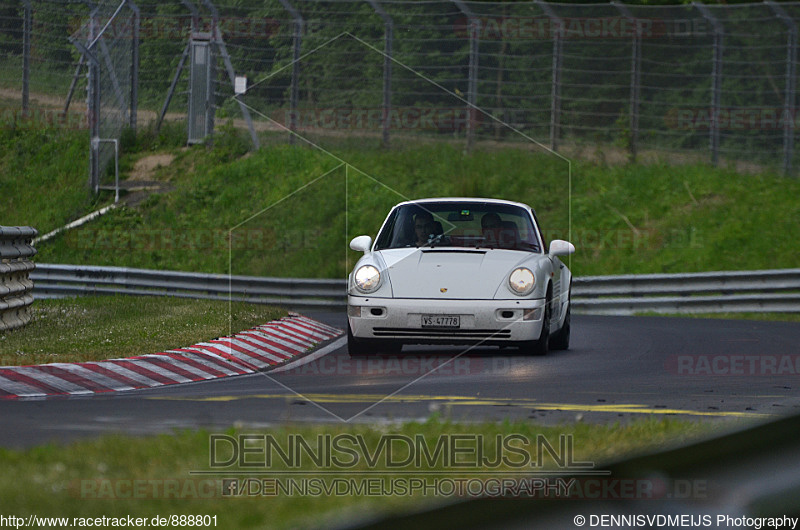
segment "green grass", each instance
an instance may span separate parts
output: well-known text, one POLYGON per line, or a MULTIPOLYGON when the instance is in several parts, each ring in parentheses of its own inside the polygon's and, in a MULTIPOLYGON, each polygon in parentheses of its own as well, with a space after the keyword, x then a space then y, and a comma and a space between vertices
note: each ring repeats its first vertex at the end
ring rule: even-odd
POLYGON ((24 328, 0 333, 0 366, 38 364, 53 362, 68 362, 91 361, 154 353, 190 345, 227 335, 231 329, 234 333, 285 316, 286 311, 266 306, 242 303, 229 304, 224 301, 209 301, 162 297, 99 296, 36 301, 33 306, 33 321, 24 328))
MULTIPOLYGON (((533 205, 549 238, 571 238, 578 250, 569 263, 576 275, 704 271, 795 267, 800 261, 800 201, 800 181, 770 173, 742 176, 732 170, 701 165, 609 165, 573 162, 570 193, 567 164, 555 157, 521 148, 482 143, 472 155, 463 155, 462 146, 447 141, 397 142, 390 151, 377 147, 377 139, 328 139, 322 143, 335 157, 309 147, 285 146, 285 135, 263 135, 266 146, 257 152, 247 152, 248 140, 231 127, 221 125, 213 145, 180 148, 182 131, 175 125, 157 138, 151 131, 125 142, 129 149, 121 164, 125 174, 138 158, 152 153, 167 152, 176 155, 172 164, 157 169, 152 177, 172 184, 174 191, 151 197, 136 207, 118 209, 98 220, 40 245, 39 262, 109 265, 225 273, 274 276, 343 277, 359 255, 346 248, 350 238, 363 233, 374 235, 391 206, 405 198, 459 195, 515 199, 533 205), (233 229, 233 251, 229 254, 228 232, 233 229)), ((34 131, 16 141, 0 142, 2 166, 12 172, 2 180, 25 201, 0 201, 0 214, 6 223, 30 224, 46 231, 91 209, 84 186, 86 165, 61 155, 65 149, 75 149, 74 159, 85 156, 85 142, 77 138, 43 137, 44 132, 34 131), (51 174, 61 175, 59 184, 53 187, 51 174), (51 171, 52 164, 63 164, 63 170, 51 171), (47 156, 38 152, 45 139, 47 156)))
MULTIPOLYGON (((182 431, 174 434, 143 438, 108 436, 63 446, 51 444, 26 450, 0 449, 0 462, 4 471, 0 479, 0 498, 6 514, 68 517, 127 516, 216 515, 219 528, 292 528, 337 526, 360 514, 372 516, 421 509, 430 504, 458 500, 454 497, 412 496, 323 495, 319 496, 283 495, 264 497, 221 497, 221 478, 237 477, 238 466, 227 468, 224 477, 189 475, 190 471, 210 469, 210 431, 182 431), (177 498, 153 492, 168 482, 179 484, 177 498), (211 492, 211 498, 196 498, 191 491, 211 492), (133 483, 142 486, 138 493, 132 493, 133 483), (116 487, 121 497, 112 499, 116 487)), ((334 436, 341 434, 364 437, 366 449, 374 455, 381 434, 422 435, 432 448, 440 435, 483 434, 487 456, 495 454, 495 435, 517 435, 533 441, 539 434, 557 447, 560 434, 572 435, 574 443, 573 461, 591 461, 601 470, 603 464, 632 454, 697 439, 713 432, 709 424, 651 418, 620 425, 575 424, 557 427, 544 427, 529 423, 501 423, 459 424, 432 419, 426 422, 384 426, 354 425, 319 426, 287 425, 264 431, 227 430, 216 434, 272 434, 284 446, 289 435, 301 437, 316 448, 317 435, 334 436)), ((352 443, 359 462, 350 470, 357 473, 338 477, 363 478, 358 472, 369 469, 388 471, 382 458, 372 469, 366 464, 363 450, 352 443)), ((427 470, 451 471, 439 462, 432 466, 411 467, 415 477, 444 478, 458 475, 426 475, 427 470)), ((320 471, 319 467, 307 459, 291 470, 320 471)), ((536 457, 535 444, 524 445, 515 440, 512 444, 524 448, 527 454, 536 457)), ((544 450, 544 469, 557 469, 554 460, 544 450)), ((276 461, 268 470, 287 470, 285 462, 276 461)), ((251 454, 247 458, 251 463, 265 457, 251 454)), ((521 462, 521 454, 506 453, 510 458, 521 462)), ((226 458, 225 446, 221 446, 218 460, 226 458)), ((396 462, 406 455, 398 453, 392 459, 396 462)), ((394 475, 379 473, 377 477, 387 479, 394 475)), ((508 467, 468 468, 502 470, 508 467)), ((349 461, 350 455, 339 455, 349 461)), ((334 466, 322 468, 337 471, 334 466)))
POLYGON ((4 226, 23 225, 34 226, 42 233, 60 226, 86 213, 98 205, 96 200, 90 200, 87 186, 88 180, 88 131, 63 129, 56 127, 44 127, 12 126, 7 121, 0 124, 0 199, 0 217, 4 226))
MULTIPOLYGON (((30 67, 30 90, 32 99, 36 99, 38 93, 51 97, 59 97, 65 100, 68 93, 74 72, 74 67, 61 63, 59 64, 34 58, 30 67)), ((21 55, 0 58, 0 87, 22 91, 23 63, 21 55)), ((80 93, 85 93, 85 73, 79 80, 79 84, 76 88, 74 99, 81 99, 80 93)))

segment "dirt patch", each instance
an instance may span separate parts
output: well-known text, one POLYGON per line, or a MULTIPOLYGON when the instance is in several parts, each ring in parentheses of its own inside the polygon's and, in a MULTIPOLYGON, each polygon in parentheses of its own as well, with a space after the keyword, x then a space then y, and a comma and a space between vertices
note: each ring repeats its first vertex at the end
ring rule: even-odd
MULTIPOLYGON (((65 103, 66 95, 62 97, 47 94, 37 93, 29 93, 30 103, 31 107, 35 108, 37 106, 50 107, 64 110, 63 109, 65 103)), ((22 95, 20 89, 0 88, 0 97, 11 100, 21 100, 22 95)), ((86 108, 85 101, 76 101, 80 99, 73 96, 72 104, 71 106, 72 110, 84 112, 86 108)))
POLYGON ((139 158, 134 164, 133 168, 124 180, 120 182, 120 189, 128 191, 122 200, 128 206, 135 206, 154 194, 166 193, 173 190, 174 186, 170 183, 158 180, 157 172, 158 168, 169 166, 175 160, 175 155, 170 153, 156 153, 139 158))
POLYGON ((156 168, 169 166, 174 161, 175 155, 168 153, 159 153, 143 157, 136 161, 132 170, 129 175, 127 180, 142 181, 149 181, 154 180, 154 175, 156 168))

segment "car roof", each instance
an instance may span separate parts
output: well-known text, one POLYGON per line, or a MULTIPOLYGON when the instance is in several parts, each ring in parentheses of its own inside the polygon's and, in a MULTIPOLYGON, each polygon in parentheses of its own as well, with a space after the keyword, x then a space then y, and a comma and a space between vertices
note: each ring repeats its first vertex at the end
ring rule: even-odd
POLYGON ((411 204, 422 204, 436 202, 481 202, 499 204, 512 205, 528 209, 532 208, 528 205, 523 203, 508 200, 488 198, 470 197, 441 197, 437 198, 428 198, 405 201, 397 204, 395 207, 411 204))

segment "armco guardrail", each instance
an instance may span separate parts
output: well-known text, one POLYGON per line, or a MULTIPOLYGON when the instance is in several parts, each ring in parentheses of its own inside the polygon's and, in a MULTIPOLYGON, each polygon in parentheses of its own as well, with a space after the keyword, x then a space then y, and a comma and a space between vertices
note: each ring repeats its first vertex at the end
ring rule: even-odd
POLYGON ((116 294, 170 296, 207 299, 246 301, 255 303, 276 304, 296 308, 318 308, 343 309, 346 304, 345 296, 346 280, 276 278, 217 274, 210 274, 114 267, 49 264, 38 264, 33 277, 37 284, 36 298, 55 298, 79 295, 116 294))
POLYGON ((675 313, 752 312, 800 312, 800 269, 779 269, 774 270, 740 271, 676 274, 657 274, 579 277, 574 278, 572 291, 575 310, 583 313, 623 315, 644 312, 675 313))
MULTIPOLYGON (((701 312, 800 312, 800 269, 780 270, 580 277, 574 279, 572 293, 575 312, 622 315, 643 312, 676 313, 701 312)), ((315 308, 344 309, 346 280, 272 278, 207 274, 113 267, 39 264, 32 276, 37 283, 36 296, 43 298, 96 294, 169 295, 194 298, 239 300, 261 303, 279 304, 294 308, 315 308)))
POLYGON ((23 326, 30 321, 30 313, 29 308, 33 301, 33 282, 29 275, 34 269, 34 263, 30 260, 36 253, 36 249, 32 246, 31 241, 38 233, 33 227, 12 227, 0 226, 0 330, 9 330, 23 326))

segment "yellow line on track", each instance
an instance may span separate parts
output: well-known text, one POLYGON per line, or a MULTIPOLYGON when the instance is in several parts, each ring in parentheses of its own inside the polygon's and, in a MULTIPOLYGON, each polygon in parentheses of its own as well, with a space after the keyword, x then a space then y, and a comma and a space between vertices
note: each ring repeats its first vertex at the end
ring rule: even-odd
POLYGON ((378 402, 401 403, 442 402, 450 405, 467 406, 506 406, 530 408, 540 410, 583 412, 596 412, 642 414, 673 414, 697 416, 751 418, 770 416, 762 413, 727 411, 700 411, 684 409, 656 408, 641 404, 588 404, 566 403, 544 403, 533 400, 485 397, 455 396, 403 395, 388 396, 377 394, 256 394, 252 395, 239 395, 204 397, 156 397, 148 399, 183 401, 210 402, 226 402, 250 399, 300 400, 322 403, 374 403, 378 402))

